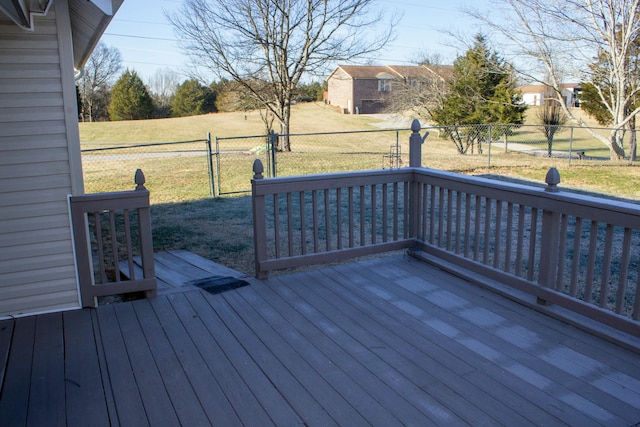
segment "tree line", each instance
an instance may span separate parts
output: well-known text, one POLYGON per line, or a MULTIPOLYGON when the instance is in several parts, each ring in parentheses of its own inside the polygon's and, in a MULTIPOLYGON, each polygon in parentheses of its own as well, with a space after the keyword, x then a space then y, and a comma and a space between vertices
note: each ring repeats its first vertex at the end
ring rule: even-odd
MULTIPOLYGON (((191 116, 218 112, 245 111, 256 109, 260 107, 244 100, 241 87, 232 81, 226 80, 205 84, 195 78, 188 78, 179 83, 179 74, 167 69, 160 69, 145 83, 135 70, 123 69, 119 50, 99 42, 77 79, 78 108, 80 120, 84 122, 130 120, 191 116)), ((317 82, 299 84, 295 89, 294 100, 299 102, 322 100, 325 85, 317 82)))

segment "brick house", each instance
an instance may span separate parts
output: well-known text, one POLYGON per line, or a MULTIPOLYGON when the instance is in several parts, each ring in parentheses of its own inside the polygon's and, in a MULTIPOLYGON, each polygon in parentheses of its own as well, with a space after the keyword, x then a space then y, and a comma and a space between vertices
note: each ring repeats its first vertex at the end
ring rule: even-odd
POLYGON ((328 86, 327 102, 340 108, 343 113, 350 114, 373 114, 383 112, 393 91, 401 87, 414 86, 425 80, 440 80, 444 82, 451 73, 452 66, 393 66, 389 65, 381 66, 371 66, 339 65, 329 76, 327 80, 328 86))

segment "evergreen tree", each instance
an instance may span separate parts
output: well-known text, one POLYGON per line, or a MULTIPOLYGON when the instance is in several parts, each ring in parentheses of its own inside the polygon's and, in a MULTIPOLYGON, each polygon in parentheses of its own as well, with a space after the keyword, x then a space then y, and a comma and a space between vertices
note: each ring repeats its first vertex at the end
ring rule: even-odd
MULTIPOLYGON (((465 154, 476 143, 481 151, 481 143, 489 137, 487 126, 466 127, 460 130, 459 126, 468 125, 507 124, 522 124, 526 108, 520 92, 516 90, 516 85, 511 67, 488 47, 484 36, 477 34, 473 47, 453 62, 453 76, 449 83, 449 89, 443 99, 431 112, 431 117, 436 124, 447 127, 447 133, 461 154, 465 154)), ((505 127, 497 127, 491 136, 496 137, 505 132, 505 127)))
POLYGON ((115 121, 120 120, 133 120, 146 119, 151 118, 154 110, 152 99, 147 90, 144 84, 135 71, 130 71, 127 69, 113 87, 111 94, 111 101, 109 109, 110 118, 115 121))
POLYGON ((203 86, 196 79, 190 79, 178 86, 171 103, 171 115, 174 117, 180 117, 204 114, 216 111, 215 103, 216 99, 216 94, 211 88, 203 86))

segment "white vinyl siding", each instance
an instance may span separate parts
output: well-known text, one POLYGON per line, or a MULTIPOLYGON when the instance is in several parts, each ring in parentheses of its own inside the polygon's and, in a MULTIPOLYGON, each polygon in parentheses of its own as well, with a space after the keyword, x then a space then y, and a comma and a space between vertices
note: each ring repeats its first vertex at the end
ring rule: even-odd
POLYGON ((76 130, 69 131, 67 125, 78 127, 72 113, 76 106, 69 106, 69 99, 75 100, 75 92, 67 93, 73 86, 71 40, 66 0, 56 1, 46 17, 35 17, 34 32, 23 31, 5 17, 0 17, 0 317, 73 308, 79 306, 67 197, 78 185, 79 158, 69 154, 79 149, 77 140, 73 140, 76 130))

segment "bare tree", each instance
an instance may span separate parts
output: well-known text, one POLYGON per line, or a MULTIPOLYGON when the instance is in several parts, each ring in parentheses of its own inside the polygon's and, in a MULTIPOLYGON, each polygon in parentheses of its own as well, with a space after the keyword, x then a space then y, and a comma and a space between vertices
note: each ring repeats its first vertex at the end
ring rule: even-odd
POLYGON ((157 69, 153 76, 149 78, 148 86, 155 105, 163 115, 167 115, 171 108, 171 99, 174 94, 179 84, 179 74, 168 68, 157 69))
POLYGON ((287 151, 291 149, 288 138, 291 114, 291 103, 295 89, 305 73, 322 73, 331 62, 346 61, 378 51, 391 39, 393 22, 389 21, 388 29, 381 31, 379 24, 383 22, 384 15, 372 11, 373 0, 186 0, 179 12, 169 17, 180 40, 196 66, 203 67, 215 73, 222 79, 229 78, 238 83, 276 117, 283 135, 281 149, 287 151), (255 83, 267 81, 273 89, 266 92, 260 83, 256 88, 255 83))
POLYGON ((421 61, 420 65, 412 67, 398 67, 404 72, 402 77, 394 79, 392 83, 393 88, 387 101, 390 110, 394 112, 410 111, 420 117, 430 120, 432 110, 442 107, 442 102, 449 90, 448 83, 452 77, 452 73, 453 67, 431 63, 421 61))
POLYGON ((511 52, 528 58, 516 63, 518 70, 528 80, 546 83, 553 92, 555 98, 571 121, 578 125, 585 126, 572 112, 562 91, 560 76, 573 76, 596 87, 600 100, 612 116, 612 130, 608 138, 592 132, 593 137, 601 141, 609 148, 612 159, 623 159, 625 155, 623 141, 625 127, 640 112, 640 108, 628 108, 636 94, 640 91, 640 81, 630 72, 630 62, 636 41, 640 34, 640 0, 494 0, 491 12, 487 15, 474 10, 468 13, 500 32, 511 52), (605 70, 606 78, 596 73, 589 65, 593 62, 596 57, 606 66, 597 68, 599 73, 605 70))
POLYGON ((82 120, 92 122, 101 117, 108 117, 108 113, 109 99, 108 98, 110 85, 115 79, 122 68, 122 63, 120 51, 114 47, 109 47, 101 42, 96 47, 81 72, 81 75, 78 82, 78 86, 82 101, 81 108, 81 114, 82 120))
POLYGON ((551 98, 549 99, 545 99, 542 106, 537 112, 538 121, 544 126, 542 130, 548 143, 548 151, 547 153, 548 157, 552 157, 552 151, 553 141, 556 133, 560 131, 567 122, 567 117, 556 99, 551 98))

